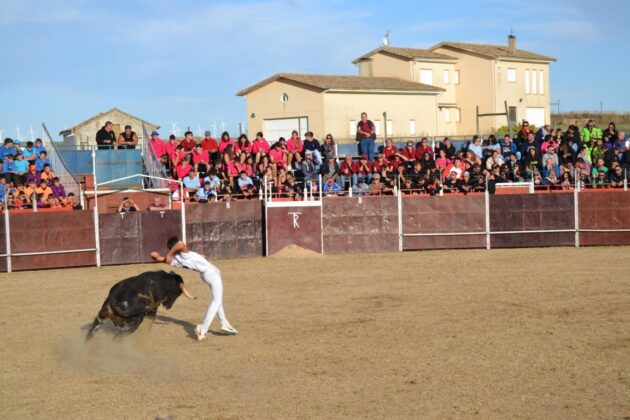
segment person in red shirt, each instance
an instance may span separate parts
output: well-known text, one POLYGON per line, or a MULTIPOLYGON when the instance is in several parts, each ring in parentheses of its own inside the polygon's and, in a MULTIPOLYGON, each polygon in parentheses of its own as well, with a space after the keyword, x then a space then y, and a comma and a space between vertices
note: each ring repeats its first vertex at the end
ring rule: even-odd
POLYGON ((458 179, 463 179, 464 172, 466 172, 465 165, 459 157, 455 157, 452 163, 445 168, 442 173, 442 179, 445 181, 452 171, 457 174, 456 177, 458 179))
POLYGON ((241 134, 239 137, 237 142, 234 147, 234 151, 237 158, 242 154, 248 155, 252 153, 253 145, 248 139, 246 134, 241 134))
POLYGON ((428 145, 428 140, 426 137, 421 139, 421 143, 420 144, 416 150, 416 160, 422 160, 424 156, 425 153, 429 153, 432 159, 434 155, 434 152, 432 148, 428 145))
POLYGON ((416 160, 416 150, 412 141, 408 141, 405 148, 403 149, 401 154, 402 160, 411 164, 411 160, 412 161, 416 160))
POLYGON ((179 143, 175 136, 176 135, 169 135, 169 140, 165 146, 165 150, 170 159, 172 160, 175 158, 177 146, 179 145, 179 143))
POLYGON ((219 158, 218 153, 218 149, 219 147, 217 141, 212 137, 212 133, 209 131, 205 131, 204 135, 204 139, 202 139, 200 143, 203 149, 209 153, 212 160, 215 160, 219 158))
POLYGON ((270 145, 264 137, 262 132, 258 132, 254 141, 252 145, 252 152, 255 156, 255 161, 259 163, 261 156, 261 150, 264 151, 264 154, 268 154, 270 150, 270 145))
POLYGON ((359 180, 363 180, 369 184, 372 178, 372 164, 368 160, 368 155, 366 154, 361 155, 359 162, 354 163, 353 178, 353 186, 357 185, 359 180))
POLYGON ((204 176, 210 168, 210 152, 203 149, 203 145, 201 143, 196 146, 195 150, 193 150, 192 155, 192 162, 194 166, 195 170, 204 176))
POLYGON ((288 157, 288 164, 291 165, 294 161, 299 167, 302 161, 303 143, 301 139, 300 140, 299 134, 296 130, 293 130, 291 138, 287 141, 286 146, 289 154, 288 157))
POLYGON ((181 161, 175 168, 175 174, 177 177, 177 179, 183 180, 190 172, 191 169, 194 169, 192 165, 191 166, 189 158, 188 156, 184 156, 181 160, 181 161))
POLYGON ((358 122, 357 127, 357 140, 359 144, 359 152, 361 155, 366 154, 369 162, 374 162, 376 129, 372 121, 368 120, 367 113, 363 112, 361 115, 361 121, 358 122))
POLYGON ((387 160, 391 160, 398 153, 398 149, 394 144, 391 138, 386 139, 386 144, 383 148, 382 154, 384 155, 387 160))
POLYGON ((195 140, 194 139, 193 134, 190 130, 185 133, 184 139, 179 143, 181 144, 183 148, 185 153, 190 155, 197 145, 195 140))
POLYGON ((157 131, 153 131, 151 135, 150 142, 150 144, 157 158, 161 158, 163 155, 167 154, 166 147, 164 143, 159 137, 159 132, 157 131))
POLYGON ((234 146, 234 142, 230 137, 229 133, 226 131, 222 133, 221 140, 218 147, 219 149, 219 153, 224 153, 225 149, 230 145, 234 146))
POLYGON ((341 185, 344 190, 346 187, 346 182, 349 182, 351 184, 347 188, 352 188, 355 184, 353 181, 355 166, 351 155, 347 154, 342 162, 340 168, 341 185))

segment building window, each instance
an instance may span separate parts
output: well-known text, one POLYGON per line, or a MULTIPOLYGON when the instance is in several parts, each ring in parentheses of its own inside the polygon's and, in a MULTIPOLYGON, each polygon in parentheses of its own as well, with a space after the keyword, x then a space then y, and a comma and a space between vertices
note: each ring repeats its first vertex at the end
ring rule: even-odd
POLYGON ((409 134, 411 135, 415 135, 416 133, 416 121, 414 120, 409 120, 409 134))
POLYGON ((450 70, 447 69, 443 70, 443 84, 447 85, 448 83, 449 85, 449 71, 450 70))
POLYGON ((446 123, 450 123, 450 110, 447 108, 446 107, 443 111, 444 118, 444 122, 446 123))
POLYGON ((537 91, 537 72, 536 70, 532 70, 531 73, 532 77, 531 84, 531 93, 535 95, 535 94, 539 93, 537 91))
POLYGON ((524 79, 525 83, 525 92, 526 94, 530 94, 530 72, 527 68, 525 71, 525 75, 524 79))
POLYGON ((518 82, 517 81, 517 78, 516 69, 514 68, 508 68, 507 71, 507 82, 514 83, 518 82))
POLYGON ((379 120, 374 120, 373 122, 375 127, 375 131, 377 136, 381 135, 381 121, 379 120))
POLYGON ((431 85, 433 84, 432 77, 433 73, 431 69, 420 69, 420 83, 431 85))
POLYGON ((356 136, 357 130, 357 121, 355 120, 350 120, 349 125, 349 131, 351 136, 356 136))
POLYGON ((460 82, 460 72, 459 70, 455 70, 454 72, 453 79, 453 83, 455 84, 459 84, 460 82))
POLYGON ((539 70, 538 74, 539 78, 539 92, 542 96, 545 92, 544 87, 544 79, 543 70, 539 70))
POLYGON ((459 108, 455 108, 454 111, 455 117, 455 121, 459 123, 460 121, 461 123, 461 110, 459 108))
POLYGON ((386 132, 387 136, 392 136, 393 130, 393 123, 391 119, 388 119, 386 123, 386 132))

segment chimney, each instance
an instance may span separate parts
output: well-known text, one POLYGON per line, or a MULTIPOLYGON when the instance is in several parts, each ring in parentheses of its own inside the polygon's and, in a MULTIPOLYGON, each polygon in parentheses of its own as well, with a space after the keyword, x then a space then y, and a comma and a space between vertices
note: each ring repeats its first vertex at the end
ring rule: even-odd
POLYGON ((508 49, 510 53, 513 53, 515 51, 516 47, 516 38, 511 32, 510 35, 508 37, 508 49))

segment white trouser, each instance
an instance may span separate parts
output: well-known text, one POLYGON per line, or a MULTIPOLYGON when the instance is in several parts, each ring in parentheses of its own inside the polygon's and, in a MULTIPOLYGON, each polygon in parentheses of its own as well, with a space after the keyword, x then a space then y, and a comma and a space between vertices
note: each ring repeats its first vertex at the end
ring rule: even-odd
POLYGON ((230 324, 225 315, 222 303, 223 295, 223 288, 220 270, 214 266, 201 274, 202 280, 209 285, 212 295, 212 299, 206 313, 204 321, 202 325, 201 331, 204 335, 208 330, 217 312, 222 327, 230 325, 230 324))

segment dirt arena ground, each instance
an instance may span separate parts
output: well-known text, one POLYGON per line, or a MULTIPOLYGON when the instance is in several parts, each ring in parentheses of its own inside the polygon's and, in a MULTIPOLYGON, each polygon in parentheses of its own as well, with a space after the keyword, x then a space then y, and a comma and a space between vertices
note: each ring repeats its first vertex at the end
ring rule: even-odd
POLYGON ((145 324, 134 336, 118 341, 102 329, 93 342, 85 343, 83 337, 113 282, 158 266, 141 265, 0 274, 0 419, 52 418, 112 418, 147 419, 170 415, 174 418, 409 418, 413 417, 574 418, 622 418, 630 416, 630 247, 601 247, 478 251, 439 251, 392 254, 243 259, 216 262, 224 274, 226 313, 241 334, 233 337, 210 335, 205 342, 194 341, 193 326, 201 320, 211 295, 195 273, 181 270, 189 288, 199 299, 191 301, 181 297, 170 311, 162 310, 150 332, 145 324))

